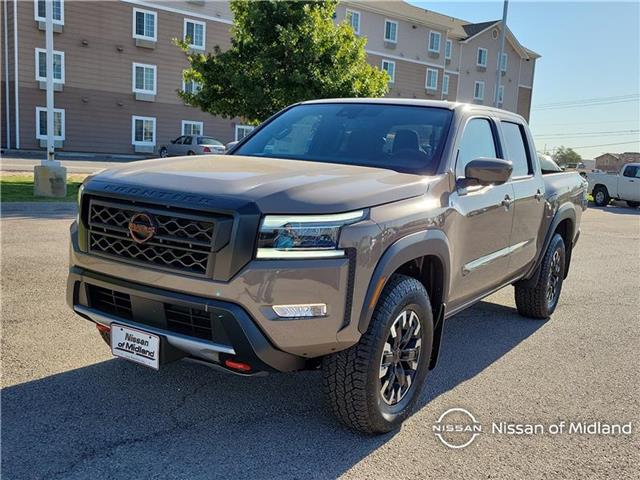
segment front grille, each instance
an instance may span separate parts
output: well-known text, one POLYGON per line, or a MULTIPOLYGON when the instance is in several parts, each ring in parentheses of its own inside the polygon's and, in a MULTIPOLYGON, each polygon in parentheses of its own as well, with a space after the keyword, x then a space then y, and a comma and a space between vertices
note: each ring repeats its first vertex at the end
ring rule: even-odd
POLYGON ((92 285, 89 289, 89 296, 92 307, 102 311, 108 313, 127 319, 132 319, 132 307, 130 295, 124 293, 92 285))
POLYGON ((213 255, 212 250, 214 235, 215 219, 183 212, 166 211, 153 207, 147 208, 137 204, 121 202, 112 202, 91 198, 88 212, 89 240, 89 248, 90 252, 117 258, 122 260, 204 276, 208 274, 213 255), (138 243, 133 240, 129 231, 129 223, 134 214, 145 213, 155 220, 155 232, 151 239, 143 243, 138 243))
POLYGON ((175 305, 165 304, 165 312, 167 324, 167 328, 171 331, 190 336, 206 339, 212 339, 212 327, 210 314, 203 310, 175 305))

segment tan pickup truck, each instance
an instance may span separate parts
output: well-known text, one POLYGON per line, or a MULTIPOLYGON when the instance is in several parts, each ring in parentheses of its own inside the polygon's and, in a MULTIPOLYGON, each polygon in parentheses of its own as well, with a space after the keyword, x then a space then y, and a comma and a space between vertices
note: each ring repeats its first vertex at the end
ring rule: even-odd
POLYGON ((581 216, 586 204, 586 182, 575 172, 545 172, 538 160, 529 129, 522 117, 502 110, 450 102, 397 99, 346 99, 306 102, 289 107, 263 124, 233 147, 229 154, 142 161, 108 170, 86 179, 80 194, 78 219, 71 228, 71 248, 67 300, 74 312, 95 324, 115 355, 156 369, 181 357, 246 377, 270 371, 322 370, 324 387, 332 410, 345 424, 361 432, 378 433, 394 429, 412 412, 430 370, 436 366, 445 320, 505 286, 514 285, 517 310, 527 318, 548 318, 556 308, 578 236, 581 216))

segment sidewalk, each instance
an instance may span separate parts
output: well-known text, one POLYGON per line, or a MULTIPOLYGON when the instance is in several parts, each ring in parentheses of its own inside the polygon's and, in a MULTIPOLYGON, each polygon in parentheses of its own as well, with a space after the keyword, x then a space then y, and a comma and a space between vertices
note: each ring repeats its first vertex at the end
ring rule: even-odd
MULTIPOLYGON (((131 160, 67 160, 60 159, 62 165, 66 167, 68 173, 93 173, 97 171, 114 165, 114 163, 130 162, 131 160)), ((0 162, 0 171, 9 172, 33 172, 34 166, 39 165, 42 159, 27 158, 23 157, 3 156, 0 162)))
POLYGON ((71 219, 76 215, 77 211, 76 203, 72 202, 4 202, 0 204, 0 218, 5 219, 27 219, 31 218, 44 219, 63 219, 67 218, 71 219))
MULTIPOLYGON (((154 156, 129 154, 88 153, 82 152, 74 152, 56 151, 55 156, 57 160, 72 160, 95 161, 105 162, 114 161, 119 162, 141 160, 149 158, 154 158, 154 156)), ((42 160, 47 156, 45 150, 2 150, 2 158, 42 160)))

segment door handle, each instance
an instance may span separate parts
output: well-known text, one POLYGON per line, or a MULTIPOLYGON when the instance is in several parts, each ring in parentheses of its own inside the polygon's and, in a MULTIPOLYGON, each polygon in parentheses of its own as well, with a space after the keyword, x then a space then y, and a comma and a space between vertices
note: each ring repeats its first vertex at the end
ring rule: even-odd
POLYGON ((539 202, 543 198, 543 194, 539 188, 534 196, 534 198, 539 202))
POLYGON ((507 210, 509 210, 510 207, 513 202, 513 200, 509 195, 505 195, 504 199, 501 201, 501 205, 507 210))

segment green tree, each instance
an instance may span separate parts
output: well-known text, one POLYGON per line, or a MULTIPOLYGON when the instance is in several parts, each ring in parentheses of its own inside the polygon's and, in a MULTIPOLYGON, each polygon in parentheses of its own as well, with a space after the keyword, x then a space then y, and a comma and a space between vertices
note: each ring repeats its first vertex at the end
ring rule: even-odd
POLYGON ((234 24, 231 30, 231 47, 224 52, 217 46, 208 54, 190 52, 184 42, 178 42, 187 54, 191 67, 185 74, 185 80, 194 80, 202 85, 196 93, 178 92, 184 101, 209 113, 229 118, 238 116, 251 123, 261 122, 279 110, 293 103, 310 99, 340 97, 380 97, 388 92, 388 76, 386 72, 368 64, 366 60, 365 39, 357 37, 346 22, 335 26, 333 19, 337 1, 266 1, 232 0, 230 6, 234 16, 234 24))
POLYGON ((554 159, 558 165, 565 167, 571 164, 576 164, 580 162, 582 158, 579 154, 572 149, 568 147, 560 146, 556 151, 553 156, 554 159))

